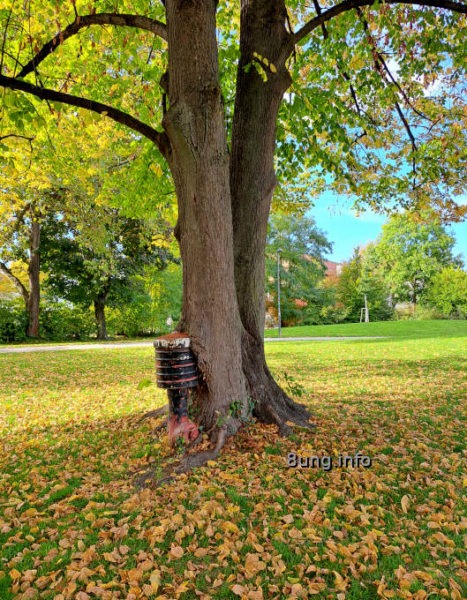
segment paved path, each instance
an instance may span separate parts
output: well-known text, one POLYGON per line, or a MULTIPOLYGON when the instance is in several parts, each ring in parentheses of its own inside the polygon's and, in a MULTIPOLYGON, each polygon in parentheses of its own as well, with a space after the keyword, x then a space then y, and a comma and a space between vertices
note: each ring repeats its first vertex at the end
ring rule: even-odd
MULTIPOLYGON (((6 346, 0 347, 0 354, 13 353, 30 353, 35 352, 83 350, 106 349, 119 349, 145 347, 153 347, 153 342, 148 341, 146 342, 136 342, 116 343, 112 342, 104 343, 91 343, 52 345, 11 346, 6 346)), ((339 341, 354 340, 377 339, 386 339, 382 336, 352 336, 348 337, 297 337, 265 338, 265 342, 315 341, 339 341)))

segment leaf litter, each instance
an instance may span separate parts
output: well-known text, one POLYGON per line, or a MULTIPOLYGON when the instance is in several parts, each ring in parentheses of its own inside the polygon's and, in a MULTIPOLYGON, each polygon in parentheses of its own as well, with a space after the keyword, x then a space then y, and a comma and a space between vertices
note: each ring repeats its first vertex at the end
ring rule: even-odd
POLYGON ((163 432, 157 437, 152 433, 163 418, 140 418, 165 403, 164 394, 153 386, 138 386, 140 381, 153 379, 151 355, 139 349, 33 356, 1 356, 0 369, 1 432, 0 593, 1 600, 47 598, 58 600, 213 598, 331 598, 344 599, 401 598, 463 598, 467 575, 464 550, 467 521, 463 512, 466 494, 462 339, 437 339, 309 344, 291 343, 268 349, 270 365, 279 376, 284 370, 305 389, 300 401, 308 403, 319 426, 314 434, 297 430, 289 439, 278 438, 274 427, 253 423, 230 441, 217 462, 178 477, 162 488, 135 490, 131 474, 151 468, 156 471, 175 459, 163 432), (303 457, 331 457, 333 468, 289 468, 286 461, 290 452, 303 457), (358 453, 371 457, 371 467, 338 466, 340 457, 358 453))

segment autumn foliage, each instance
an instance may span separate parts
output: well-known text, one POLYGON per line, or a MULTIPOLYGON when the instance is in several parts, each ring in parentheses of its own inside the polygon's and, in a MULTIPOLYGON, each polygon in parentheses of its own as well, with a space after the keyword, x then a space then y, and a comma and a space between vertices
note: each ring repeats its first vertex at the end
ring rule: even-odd
POLYGON ((296 389, 315 415, 317 432, 300 432, 287 439, 278 439, 274 427, 251 424, 232 440, 219 460, 159 488, 134 489, 137 475, 177 460, 162 434, 153 433, 162 420, 141 418, 165 402, 164 394, 154 386, 138 385, 144 379, 154 380, 152 349, 100 350, 0 356, 1 507, 0 520, 0 594, 1 600, 35 598, 74 599, 274 598, 391 599, 461 598, 465 572, 462 536, 464 532, 465 443, 462 425, 462 372, 466 328, 461 321, 432 324, 427 338, 421 323, 418 335, 390 339, 346 342, 305 342, 268 344, 268 359, 277 377, 296 389), (287 453, 332 457, 335 465, 339 455, 354 455, 358 451, 372 459, 371 468, 295 469, 286 467, 287 453))

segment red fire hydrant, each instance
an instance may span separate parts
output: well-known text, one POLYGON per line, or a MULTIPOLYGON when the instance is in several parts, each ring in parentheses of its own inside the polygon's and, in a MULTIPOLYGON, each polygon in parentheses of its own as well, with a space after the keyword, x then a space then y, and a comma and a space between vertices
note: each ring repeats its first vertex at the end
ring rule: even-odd
POLYGON ((188 390, 198 385, 198 373, 195 358, 190 348, 190 338, 185 334, 176 332, 157 338, 154 342, 156 354, 156 370, 158 387, 167 389, 169 401, 168 435, 170 444, 174 445, 179 438, 188 443, 195 440, 199 434, 198 427, 188 417, 188 390))

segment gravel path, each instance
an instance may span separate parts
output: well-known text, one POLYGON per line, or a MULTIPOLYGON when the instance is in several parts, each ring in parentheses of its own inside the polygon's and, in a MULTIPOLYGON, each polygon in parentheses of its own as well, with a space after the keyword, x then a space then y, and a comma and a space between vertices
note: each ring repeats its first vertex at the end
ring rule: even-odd
MULTIPOLYGON (((152 347, 153 342, 135 342, 117 343, 110 342, 106 343, 92 343, 53 345, 10 346, 6 346, 0 347, 0 354, 15 353, 20 353, 68 351, 77 350, 110 349, 117 349, 147 347, 152 347)), ((347 337, 297 337, 265 338, 265 342, 310 341, 343 341, 354 340, 377 339, 387 339, 382 336, 351 336, 347 337)))

